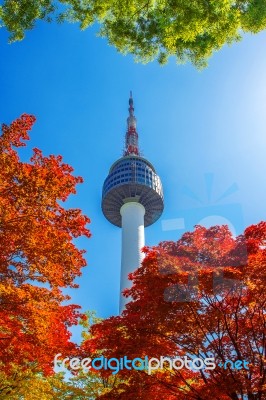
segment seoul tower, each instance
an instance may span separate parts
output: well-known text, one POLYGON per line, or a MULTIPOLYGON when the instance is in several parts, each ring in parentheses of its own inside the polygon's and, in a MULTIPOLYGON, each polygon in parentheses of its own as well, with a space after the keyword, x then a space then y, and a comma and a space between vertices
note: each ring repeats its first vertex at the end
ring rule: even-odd
POLYGON ((127 119, 127 129, 123 157, 119 158, 111 167, 108 175, 104 182, 102 193, 102 210, 107 220, 116 226, 122 227, 122 246, 121 267, 120 290, 120 314, 123 310, 125 305, 129 300, 124 297, 121 293, 124 289, 130 287, 131 283, 128 279, 128 275, 139 267, 143 258, 142 248, 145 244, 144 239, 144 228, 154 223, 161 216, 164 207, 163 192, 161 181, 152 164, 140 155, 138 141, 138 134, 136 128, 136 119, 134 115, 134 107, 133 103, 132 92, 130 92, 129 105, 129 115, 127 119))

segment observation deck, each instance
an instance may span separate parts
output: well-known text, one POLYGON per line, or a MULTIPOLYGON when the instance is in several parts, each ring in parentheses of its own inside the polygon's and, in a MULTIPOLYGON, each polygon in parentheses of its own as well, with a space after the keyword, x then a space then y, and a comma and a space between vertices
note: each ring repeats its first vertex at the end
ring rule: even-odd
POLYGON ((113 224, 119 227, 123 225, 120 210, 123 205, 128 202, 137 202, 143 205, 145 209, 144 222, 145 227, 154 223, 161 215, 164 209, 163 192, 161 181, 152 164, 147 160, 139 155, 129 154, 117 160, 110 169, 108 177, 105 179, 102 194, 102 211, 106 218, 113 224))

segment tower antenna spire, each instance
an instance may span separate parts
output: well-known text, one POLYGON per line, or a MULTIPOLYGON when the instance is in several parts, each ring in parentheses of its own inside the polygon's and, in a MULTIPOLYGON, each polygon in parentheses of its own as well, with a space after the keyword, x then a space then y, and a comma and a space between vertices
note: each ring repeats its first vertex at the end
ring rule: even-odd
MULTIPOLYGON (((129 104, 129 110, 128 108, 129 114, 130 116, 134 117, 134 107, 133 100, 132 91, 130 91, 129 104)), ((136 117, 135 119, 135 126, 136 124, 136 117)), ((133 120, 132 121, 133 123, 133 120)))
POLYGON ((133 102, 132 91, 130 91, 129 106, 129 116, 127 119, 127 130, 126 134, 125 143, 124 156, 133 155, 139 156, 138 135, 136 128, 137 121, 135 116, 134 115, 134 106, 133 102))

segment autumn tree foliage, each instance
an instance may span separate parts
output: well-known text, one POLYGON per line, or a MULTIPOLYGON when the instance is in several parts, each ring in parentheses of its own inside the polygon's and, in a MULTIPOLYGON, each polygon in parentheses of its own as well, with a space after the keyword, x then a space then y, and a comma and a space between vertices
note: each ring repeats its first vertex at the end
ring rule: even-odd
POLYGON ((65 379, 64 374, 58 373, 51 375, 45 375, 42 373, 34 371, 30 368, 24 369, 15 368, 12 374, 4 374, 0 372, 1 392, 0 391, 1 400, 56 400, 83 400, 87 398, 84 395, 84 391, 73 385, 65 379))
MULTIPOLYGON (((70 354, 76 347, 70 340, 69 327, 77 323, 80 316, 79 306, 68 304, 69 297, 62 293, 63 288, 77 287, 73 280, 81 274, 81 268, 85 266, 84 251, 78 249, 73 240, 81 236, 91 237, 87 226, 89 219, 78 209, 66 209, 62 205, 69 195, 76 193, 76 185, 82 182, 82 178, 73 176, 73 169, 62 161, 62 156, 53 156, 45 157, 40 150, 34 149, 30 162, 21 161, 18 152, 18 148, 25 145, 25 140, 29 139, 28 133, 36 119, 32 116, 24 114, 9 126, 3 125, 0 140, 0 371, 6 378, 19 376, 23 370, 40 371, 44 374, 52 373, 54 355, 58 353, 70 354)), ((8 393, 8 385, 0 384, 0 397, 8 393)), ((1 382, 5 381, 2 375, 1 382)), ((12 385, 16 384, 15 378, 12 385)))
POLYGON ((79 23, 82 30, 94 24, 100 24, 100 36, 104 37, 122 53, 130 53, 134 55, 137 61, 148 62, 156 58, 162 64, 166 62, 169 56, 174 56, 178 62, 188 60, 197 66, 205 65, 207 60, 213 52, 220 49, 223 45, 234 42, 240 39, 243 32, 256 33, 266 29, 266 7, 265 0, 196 0, 192 1, 182 0, 133 0, 129 1, 93 0, 22 0, 18 1, 10 0, 4 0, 0 8, 0 24, 10 32, 10 41, 23 39, 26 30, 32 29, 38 20, 50 21, 55 20, 59 22, 67 21, 79 23))
MULTIPOLYGON (((83 370, 82 368, 75 370, 70 369, 72 375, 69 381, 71 385, 73 391, 75 391, 75 400, 94 400, 105 394, 107 395, 113 389, 118 386, 121 380, 117 375, 104 374, 100 374, 92 368, 92 370, 83 370)), ((82 332, 82 336, 83 342, 89 340, 93 337, 90 331, 91 326, 95 324, 99 323, 104 319, 96 317, 96 313, 93 311, 87 311, 84 315, 86 317, 79 322, 83 329, 82 332)), ((86 357, 86 353, 82 345, 78 350, 75 356, 86 357)), ((99 350, 94 352, 94 356, 97 357, 101 356, 101 350, 99 350)))
MULTIPOLYGON (((89 337, 83 342, 83 353, 92 358, 102 353, 107 359, 114 357, 118 359, 126 355, 129 359, 149 357, 167 357, 172 360, 177 357, 197 358, 203 361, 210 357, 214 358, 216 366, 211 371, 203 368, 197 370, 188 368, 174 369, 167 362, 149 374, 147 370, 122 369, 116 376, 120 379, 119 384, 97 398, 112 400, 152 399, 157 400, 262 400, 266 398, 266 371, 265 367, 266 335, 265 305, 266 301, 265 285, 266 271, 266 223, 262 222, 246 229, 244 234, 234 238, 226 226, 217 226, 207 229, 198 225, 193 232, 186 233, 176 242, 164 242, 155 247, 145 248, 146 256, 141 267, 132 274, 133 286, 124 293, 133 298, 121 315, 109 318, 92 326, 89 337)), ((110 370, 100 370, 94 372, 103 376, 112 374, 110 370)))

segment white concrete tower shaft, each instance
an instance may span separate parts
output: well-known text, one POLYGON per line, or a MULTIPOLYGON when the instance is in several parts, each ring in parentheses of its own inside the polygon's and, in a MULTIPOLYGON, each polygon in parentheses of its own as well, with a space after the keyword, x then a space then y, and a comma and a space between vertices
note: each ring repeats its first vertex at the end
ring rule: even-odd
POLYGON ((141 265, 144 255, 141 251, 145 244, 144 227, 144 221, 145 209, 141 203, 131 201, 126 203, 121 207, 120 211, 122 218, 122 246, 121 267, 120 290, 120 313, 122 312, 126 304, 130 299, 123 296, 122 291, 126 288, 128 288, 132 285, 128 278, 128 274, 136 270, 141 265))

